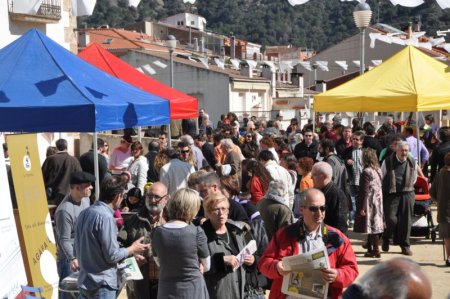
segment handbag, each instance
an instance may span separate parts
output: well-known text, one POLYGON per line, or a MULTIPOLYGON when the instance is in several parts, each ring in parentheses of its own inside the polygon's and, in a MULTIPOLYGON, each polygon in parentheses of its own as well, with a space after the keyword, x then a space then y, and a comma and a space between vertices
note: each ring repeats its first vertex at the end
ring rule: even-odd
POLYGON ((265 299, 265 293, 264 289, 259 286, 258 278, 256 272, 252 271, 253 272, 247 272, 247 281, 244 287, 244 299, 265 299))
POLYGON ((265 299, 265 293, 263 289, 259 287, 258 287, 249 286, 244 289, 244 298, 247 299, 265 299))

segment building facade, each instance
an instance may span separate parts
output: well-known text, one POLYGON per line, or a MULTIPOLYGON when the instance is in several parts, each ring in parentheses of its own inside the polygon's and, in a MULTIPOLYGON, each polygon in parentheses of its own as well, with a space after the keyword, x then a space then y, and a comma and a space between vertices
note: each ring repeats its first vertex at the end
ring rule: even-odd
POLYGON ((76 27, 76 17, 71 15, 72 7, 71 0, 33 0, 29 1, 15 0, 4 0, 0 2, 0 48, 4 47, 19 37, 32 28, 36 28, 44 33, 56 42, 74 53, 77 53, 77 42, 74 30, 76 27))

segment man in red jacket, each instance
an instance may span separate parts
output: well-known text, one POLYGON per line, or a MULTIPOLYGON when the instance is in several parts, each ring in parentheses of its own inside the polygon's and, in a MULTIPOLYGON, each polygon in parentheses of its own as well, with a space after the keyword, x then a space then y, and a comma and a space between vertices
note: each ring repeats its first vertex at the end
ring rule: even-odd
POLYGON ((323 224, 323 220, 325 215, 325 198, 323 194, 320 190, 312 188, 305 191, 305 199, 300 204, 300 212, 304 216, 295 223, 279 230, 274 236, 265 251, 258 264, 259 270, 267 277, 273 280, 269 298, 272 299, 285 298, 286 296, 281 291, 283 276, 289 273, 283 266, 282 259, 287 256, 293 256, 323 247, 327 247, 330 268, 321 270, 323 280, 329 283, 329 298, 340 298, 344 289, 354 281, 358 275, 358 269, 355 255, 349 240, 345 235, 335 228, 323 224))

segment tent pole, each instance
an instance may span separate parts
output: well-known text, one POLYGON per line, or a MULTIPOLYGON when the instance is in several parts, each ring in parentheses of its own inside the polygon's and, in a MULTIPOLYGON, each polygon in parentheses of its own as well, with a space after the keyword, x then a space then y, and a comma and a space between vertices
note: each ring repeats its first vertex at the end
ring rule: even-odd
POLYGON ((172 140, 171 135, 171 124, 169 123, 167 127, 168 127, 167 138, 168 136, 168 141, 167 148, 171 148, 171 144, 172 140))
POLYGON ((196 134, 199 134, 199 129, 198 118, 195 118, 195 122, 196 134))
POLYGON ((94 164, 94 174, 96 179, 95 180, 95 200, 98 200, 99 198, 99 190, 100 186, 99 177, 99 162, 98 157, 97 136, 97 132, 94 132, 93 139, 93 144, 94 164))
POLYGON ((311 108, 312 119, 313 129, 313 133, 315 132, 316 122, 316 113, 313 108, 312 110, 311 108))
POLYGON ((419 112, 416 112, 416 127, 417 133, 416 131, 417 145, 417 158, 419 166, 420 168, 421 166, 420 148, 420 138, 419 121, 419 112))
POLYGON ((138 139, 138 141, 142 143, 141 130, 141 128, 140 125, 137 129, 138 139))
POLYGON ((443 111, 441 110, 439 110, 439 128, 442 127, 442 123, 443 111))

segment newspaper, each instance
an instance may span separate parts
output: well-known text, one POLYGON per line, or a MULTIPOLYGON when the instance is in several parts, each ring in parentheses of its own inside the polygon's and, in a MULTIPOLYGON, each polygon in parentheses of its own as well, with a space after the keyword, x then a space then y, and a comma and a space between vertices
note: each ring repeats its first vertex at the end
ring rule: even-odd
POLYGON ((283 267, 291 272, 283 277, 282 292, 285 294, 293 297, 294 298, 303 298, 307 299, 312 298, 327 298, 328 289, 328 285, 322 278, 320 270, 329 268, 329 262, 326 248, 324 248, 312 251, 295 256, 291 256, 283 258, 283 267))
POLYGON ((240 253, 236 256, 239 261, 239 263, 235 268, 234 266, 233 271, 235 271, 241 266, 244 264, 244 260, 247 254, 248 255, 252 255, 256 252, 257 248, 256 242, 255 240, 251 240, 243 249, 240 253))
POLYGON ((142 274, 134 257, 131 257, 124 260, 120 263, 118 265, 118 278, 119 286, 123 286, 127 281, 134 280, 142 280, 143 278, 142 274))

